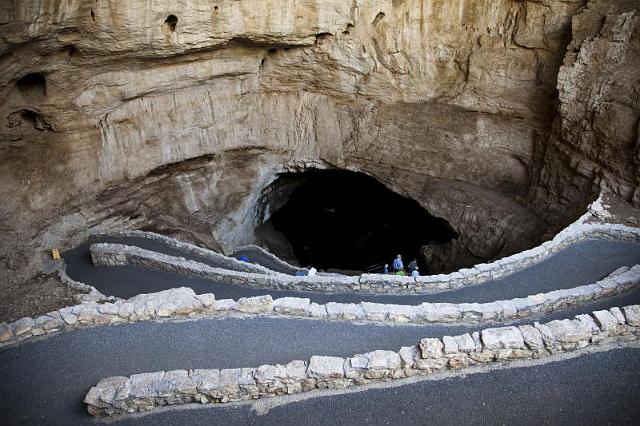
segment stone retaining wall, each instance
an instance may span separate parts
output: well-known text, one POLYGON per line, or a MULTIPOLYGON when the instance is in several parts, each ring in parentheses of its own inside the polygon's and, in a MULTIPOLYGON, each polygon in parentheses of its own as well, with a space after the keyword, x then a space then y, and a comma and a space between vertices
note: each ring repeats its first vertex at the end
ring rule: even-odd
POLYGON ((243 251, 255 251, 259 252, 263 256, 267 257, 273 262, 279 265, 283 269, 288 270, 290 275, 294 275, 297 273, 302 273, 306 275, 308 273, 308 269, 292 265, 285 261, 281 259, 272 253, 259 246, 255 245, 247 245, 238 248, 234 251, 237 253, 243 251))
POLYGON ((194 261, 118 244, 95 244, 90 247, 95 265, 139 265, 156 269, 179 272, 229 284, 239 284, 247 287, 334 293, 423 294, 431 294, 474 285, 501 278, 531 266, 540 262, 570 245, 589 239, 602 238, 629 241, 640 241, 640 229, 614 224, 586 224, 578 221, 561 232, 552 240, 532 249, 499 260, 490 264, 479 264, 471 268, 465 268, 451 274, 415 277, 404 277, 392 275, 364 274, 358 277, 340 276, 329 276, 299 277, 273 272, 268 275, 233 271, 208 266, 194 261))
POLYGON ((192 289, 183 287, 149 294, 142 294, 126 300, 118 300, 108 303, 85 302, 79 305, 64 308, 33 319, 25 318, 9 324, 0 324, 0 347, 15 344, 34 337, 89 326, 154 320, 188 318, 217 318, 227 316, 244 316, 251 315, 301 317, 313 319, 342 320, 357 322, 403 324, 444 323, 485 324, 528 317, 578 305, 600 297, 617 294, 640 283, 640 264, 630 268, 621 268, 610 276, 594 284, 509 300, 486 303, 423 303, 419 305, 398 305, 363 302, 356 304, 331 302, 323 305, 310 302, 308 298, 285 297, 274 300, 268 295, 243 298, 236 300, 228 299, 216 300, 215 295, 211 293, 196 295, 192 289))
POLYGON ((333 293, 354 292, 361 288, 358 277, 338 276, 294 276, 273 272, 268 275, 234 271, 209 266, 199 262, 156 252, 137 247, 118 244, 104 243, 97 243, 90 246, 91 257, 95 266, 120 266, 131 265, 201 277, 212 281, 261 289, 268 288, 298 291, 333 292, 333 293))
POLYGON ((222 403, 304 392, 320 389, 341 389, 374 382, 386 381, 450 370, 457 370, 476 365, 544 357, 602 343, 636 340, 640 339, 640 304, 621 308, 614 308, 577 316, 573 319, 556 320, 542 324, 490 328, 477 332, 439 338, 424 338, 415 346, 403 347, 398 351, 379 350, 346 358, 327 356, 313 356, 308 360, 294 360, 285 365, 264 365, 254 368, 174 370, 105 378, 90 389, 84 400, 91 415, 99 417, 116 417, 124 414, 149 411, 159 406, 195 403, 222 403))
POLYGON ((81 282, 76 281, 69 277, 66 271, 66 267, 64 260, 60 260, 57 267, 58 276, 61 282, 71 289, 83 293, 75 296, 76 302, 82 302, 91 301, 95 302, 110 301, 114 301, 118 299, 113 296, 107 296, 102 293, 92 286, 81 282))
POLYGON ((241 261, 232 257, 226 256, 220 253, 162 235, 145 231, 134 230, 132 231, 126 231, 115 234, 95 234, 89 240, 98 240, 105 237, 126 237, 141 238, 162 243, 172 248, 183 252, 188 255, 191 255, 205 259, 221 268, 234 271, 262 274, 270 274, 274 272, 260 265, 250 263, 241 261))

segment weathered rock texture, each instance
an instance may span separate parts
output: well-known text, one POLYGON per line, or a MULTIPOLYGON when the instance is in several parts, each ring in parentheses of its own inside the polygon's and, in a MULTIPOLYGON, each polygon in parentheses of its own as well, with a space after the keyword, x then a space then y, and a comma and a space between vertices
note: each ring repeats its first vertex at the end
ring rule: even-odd
POLYGON ((13 1, 0 10, 0 197, 0 256, 7 281, 39 270, 45 247, 70 245, 96 231, 150 226, 225 250, 253 242, 260 194, 283 171, 335 167, 367 172, 391 188, 420 202, 431 213, 447 220, 461 237, 443 255, 457 265, 466 265, 512 253, 534 244, 545 231, 572 218, 601 182, 638 203, 638 13, 636 1, 394 0, 253 1, 156 0, 139 4, 117 0, 89 2, 13 1))

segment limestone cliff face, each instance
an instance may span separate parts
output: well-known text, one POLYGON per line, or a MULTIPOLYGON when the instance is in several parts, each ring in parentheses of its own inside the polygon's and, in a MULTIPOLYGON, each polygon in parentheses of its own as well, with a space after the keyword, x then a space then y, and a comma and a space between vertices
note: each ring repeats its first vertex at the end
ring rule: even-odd
POLYGON ((573 38, 558 74, 559 107, 551 136, 544 148, 543 158, 538 163, 539 171, 535 173, 537 180, 531 191, 539 209, 553 220, 561 220, 567 209, 583 202, 595 185, 604 187, 632 201, 637 207, 640 203, 640 13, 638 1, 621 1, 617 2, 591 1, 588 6, 573 18, 573 38))
POLYGON ((418 200, 430 213, 445 218, 461 236, 449 255, 462 265, 507 254, 532 244, 550 227, 569 219, 592 194, 595 173, 630 198, 638 186, 638 11, 636 2, 586 1, 446 0, 262 0, 94 1, 13 1, 0 11, 0 197, 1 256, 5 270, 35 271, 45 248, 73 244, 89 231, 138 227, 160 228, 225 250, 253 241, 261 192, 283 171, 334 167, 366 172, 396 191, 418 200))

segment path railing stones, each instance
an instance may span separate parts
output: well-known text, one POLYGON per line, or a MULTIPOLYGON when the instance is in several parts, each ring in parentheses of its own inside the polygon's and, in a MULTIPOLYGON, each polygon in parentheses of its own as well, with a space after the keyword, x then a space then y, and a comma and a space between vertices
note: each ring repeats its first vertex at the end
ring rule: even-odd
POLYGON ((90 326, 165 319, 238 317, 259 315, 264 316, 279 316, 329 320, 338 320, 368 323, 414 324, 439 323, 486 324, 524 318, 578 305, 602 297, 614 295, 640 284, 640 264, 630 268, 622 267, 603 280, 589 285, 537 294, 522 298, 486 303, 424 303, 414 306, 362 302, 358 304, 338 303, 316 304, 305 298, 286 297, 273 300, 270 295, 233 299, 216 300, 215 295, 211 293, 196 295, 192 289, 183 287, 149 294, 142 294, 126 300, 117 300, 110 303, 98 303, 91 301, 54 311, 36 318, 25 318, 9 324, 0 324, 0 347, 12 345, 33 337, 90 326))
POLYGON ((61 282, 71 289, 82 293, 75 296, 76 302, 86 302, 91 301, 95 302, 112 301, 118 300, 113 296, 107 296, 102 293, 93 286, 71 279, 66 272, 66 266, 63 260, 59 262, 57 269, 59 278, 61 282))
POLYGON ((102 243, 90 245, 91 256, 95 266, 123 266, 130 265, 200 277, 217 282, 239 285, 255 288, 262 288, 285 289, 299 291, 334 292, 342 292, 357 291, 360 285, 357 277, 339 276, 293 276, 270 271, 269 275, 234 271, 212 267, 196 261, 155 252, 137 247, 118 244, 102 243))
POLYGON ((90 389, 84 400, 91 415, 99 417, 115 417, 126 414, 149 411, 159 406, 199 403, 222 403, 306 392, 319 389, 341 389, 369 383, 385 381, 466 368, 477 365, 545 357, 599 344, 626 341, 637 341, 640 337, 640 304, 575 316, 571 319, 557 320, 541 324, 488 328, 478 332, 439 338, 424 338, 416 345, 402 348, 398 351, 379 350, 346 358, 327 356, 313 356, 308 360, 294 360, 285 365, 264 365, 254 368, 176 370, 104 378, 90 389))
POLYGON ((287 271, 286 273, 292 275, 296 275, 296 273, 301 273, 306 275, 308 273, 308 269, 300 267, 295 266, 288 263, 278 257, 272 253, 259 246, 255 245, 248 245, 237 248, 234 253, 241 253, 245 252, 250 253, 257 253, 275 264, 282 270, 287 271))
POLYGON ((274 272, 260 265, 250 263, 241 261, 232 257, 226 256, 220 253, 162 235, 151 232, 136 230, 131 231, 126 231, 115 234, 96 234, 91 237, 91 240, 98 240, 105 237, 126 237, 141 238, 158 242, 189 255, 199 258, 216 265, 220 268, 234 271, 255 273, 258 274, 269 274, 274 272))
POLYGON ((464 268, 454 273, 429 276, 409 277, 375 274, 363 274, 359 277, 318 275, 311 277, 292 276, 271 271, 267 274, 234 271, 210 266, 180 257, 171 256, 135 247, 117 244, 100 243, 91 245, 92 257, 95 265, 135 265, 197 276, 223 283, 244 285, 248 287, 332 293, 431 294, 474 285, 501 278, 531 266, 540 262, 570 245, 589 239, 599 238, 629 241, 640 241, 640 229, 616 224, 584 224, 581 219, 561 232, 552 240, 532 249, 499 260, 489 264, 479 264, 471 268, 464 268))

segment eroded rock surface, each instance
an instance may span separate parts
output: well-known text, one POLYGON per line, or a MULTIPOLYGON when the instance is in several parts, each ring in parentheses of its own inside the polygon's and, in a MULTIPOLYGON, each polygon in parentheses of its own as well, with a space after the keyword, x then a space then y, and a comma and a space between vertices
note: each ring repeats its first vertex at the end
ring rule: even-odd
POLYGON ((255 241, 260 193, 282 172, 319 168, 345 168, 370 174, 395 191, 415 199, 433 215, 446 219, 461 237, 442 256, 459 266, 496 258, 535 244, 547 230, 570 220, 591 197, 596 186, 603 185, 638 203, 638 85, 639 12, 634 1, 397 0, 319 1, 155 1, 137 5, 121 0, 72 3, 43 0, 36 2, 12 2, 0 11, 0 175, 0 223, 3 281, 19 280, 41 269, 46 248, 74 245, 92 231, 144 227, 158 229, 226 251, 255 241))

